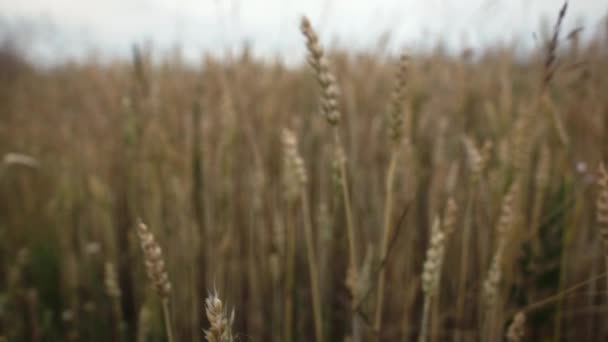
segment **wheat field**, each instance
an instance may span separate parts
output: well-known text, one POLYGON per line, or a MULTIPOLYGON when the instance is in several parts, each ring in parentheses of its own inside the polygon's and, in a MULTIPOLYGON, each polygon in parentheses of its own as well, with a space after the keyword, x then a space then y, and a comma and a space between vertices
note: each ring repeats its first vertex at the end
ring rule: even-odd
POLYGON ((544 42, 524 57, 509 45, 453 54, 439 47, 428 54, 405 51, 401 55, 328 49, 306 17, 291 29, 300 30, 307 53, 300 66, 252 57, 248 50, 222 59, 205 55, 197 66, 185 63, 178 52, 155 62, 147 49, 134 47, 132 60, 70 62, 42 69, 6 49, 0 51, 0 341, 419 341, 604 341, 608 340, 608 176, 602 163, 608 160, 608 27, 596 32, 591 40, 581 40, 579 31, 561 32, 562 8, 544 42))

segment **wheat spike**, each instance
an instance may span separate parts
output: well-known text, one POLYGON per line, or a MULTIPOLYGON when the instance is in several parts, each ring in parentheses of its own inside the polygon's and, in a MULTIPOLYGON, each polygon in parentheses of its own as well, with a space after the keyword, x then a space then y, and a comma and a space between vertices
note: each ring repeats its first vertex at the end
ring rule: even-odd
POLYGON ((403 132, 403 123, 404 119, 403 116, 405 97, 405 90, 407 79, 407 74, 409 62, 409 57, 404 54, 400 56, 399 67, 395 78, 393 90, 391 96, 389 111, 390 137, 394 144, 398 144, 401 140, 403 132))
POLYGON ((443 231, 447 237, 453 233, 456 224, 458 208, 454 199, 450 196, 447 203, 444 214, 443 231))
POLYGON ((431 240, 423 267, 422 280, 422 288, 424 295, 424 303, 421 324, 421 328, 418 340, 420 342, 426 341, 428 328, 428 324, 431 307, 431 302, 436 295, 439 288, 440 277, 445 251, 445 244, 446 238, 445 234, 441 229, 440 219, 437 217, 434 222, 431 231, 431 240))
POLYGON ((121 292, 120 288, 118 284, 116 271, 113 263, 109 262, 105 262, 105 266, 104 283, 108 296, 112 298, 118 298, 121 296, 121 292))
POLYGON ((309 54, 307 60, 314 71, 322 90, 321 103, 321 110, 322 114, 326 119, 330 125, 335 126, 339 123, 341 115, 338 106, 338 99, 340 92, 337 82, 334 76, 330 71, 326 56, 322 47, 320 46, 318 36, 312 27, 308 18, 302 17, 300 27, 301 31, 306 38, 306 44, 309 54))
POLYGON ((518 183, 516 179, 511 186, 507 194, 504 196, 500 215, 497 227, 497 231, 499 235, 499 241, 504 241, 507 237, 511 230, 513 223, 515 219, 514 206, 514 201, 517 194, 518 188, 518 183))
POLYGON ((229 317, 227 314, 222 302, 218 296, 217 292, 214 291, 214 293, 210 294, 205 301, 205 307, 206 315, 210 323, 210 328, 205 331, 205 337, 208 342, 230 342, 234 341, 232 333, 232 325, 234 321, 235 314, 233 309, 229 317))
POLYGON ((509 326, 507 330, 506 337, 509 342, 521 342, 525 334, 525 314, 522 312, 518 312, 509 326))
POLYGON ((284 128, 282 132, 283 155, 285 170, 285 186, 288 198, 295 199, 299 197, 307 182, 307 176, 303 160, 298 152, 297 145, 297 139, 295 135, 291 130, 284 128))
POLYGON ((465 137, 463 141, 465 146, 465 150, 467 155, 469 167, 472 173, 473 181, 479 181, 479 180, 489 161, 491 155, 491 151, 493 146, 490 140, 486 140, 480 149, 471 138, 465 137))
POLYGON ((155 287, 159 296, 163 299, 165 299, 169 297, 171 290, 171 284, 167 273, 165 269, 165 264, 162 253, 162 249, 155 239, 154 235, 144 223, 140 221, 137 230, 141 246, 144 256, 147 274, 155 287))
POLYGON ((156 241, 153 234, 144 223, 140 219, 138 226, 137 231, 144 256, 147 274, 155 287, 158 294, 162 302, 163 317, 165 322, 167 338, 169 342, 173 342, 173 337, 171 321, 171 316, 169 308, 169 300, 171 289, 171 284, 166 270, 161 247, 156 241))
POLYGON ((599 228, 599 232, 602 238, 605 250, 605 253, 608 257, 608 174, 603 163, 600 163, 598 170, 598 177, 597 181, 598 189, 598 193, 596 203, 596 218, 599 228))
POLYGON ((428 296, 433 296, 437 290, 437 286, 439 282, 440 270, 443 262, 445 249, 445 243, 446 237, 444 232, 440 228, 440 222, 439 218, 436 218, 432 228, 431 239, 429 247, 427 251, 426 259, 423 267, 422 284, 423 292, 428 296))
POLYGON ((606 265, 608 269, 608 174, 602 161, 598 168, 597 182, 598 188, 598 193, 596 201, 596 218, 600 234, 603 242, 606 265))
POLYGON ((498 245, 485 281, 483 287, 486 303, 490 308, 494 305, 501 279, 501 267, 503 254, 509 239, 514 220, 513 203, 517 190, 518 190, 517 181, 514 181, 509 190, 503 199, 502 207, 496 230, 498 234, 498 245))
POLYGON ((501 270, 502 258, 504 250, 504 244, 500 244, 495 253, 487 276, 484 282, 483 287, 483 294, 488 308, 492 308, 496 302, 497 297, 502 274, 501 270))

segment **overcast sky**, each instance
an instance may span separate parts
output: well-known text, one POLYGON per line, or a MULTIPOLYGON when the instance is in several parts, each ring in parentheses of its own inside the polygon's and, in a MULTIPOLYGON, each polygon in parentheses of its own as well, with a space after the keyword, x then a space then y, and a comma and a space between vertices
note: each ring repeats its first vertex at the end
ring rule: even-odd
MULTIPOLYGON (((390 48, 427 48, 441 38, 450 46, 458 48, 464 45, 476 48, 499 41, 511 41, 515 36, 522 46, 535 46, 534 33, 538 32, 542 19, 554 21, 562 0, 308 0, 304 1, 284 0, 57 0, 0 0, 0 13, 10 22, 44 23, 39 30, 43 37, 36 40, 36 52, 49 57, 81 56, 95 47, 102 56, 128 55, 132 43, 150 41, 158 51, 179 44, 187 57, 193 58, 203 52, 222 52, 242 46, 243 41, 249 42, 255 54, 266 56, 280 54, 289 58, 302 55, 302 38, 298 32, 299 16, 306 14, 320 33, 324 42, 360 49, 373 47, 384 32, 391 32, 390 48)), ((584 25, 587 35, 602 26, 608 10, 608 0, 571 0, 563 31, 584 25)))

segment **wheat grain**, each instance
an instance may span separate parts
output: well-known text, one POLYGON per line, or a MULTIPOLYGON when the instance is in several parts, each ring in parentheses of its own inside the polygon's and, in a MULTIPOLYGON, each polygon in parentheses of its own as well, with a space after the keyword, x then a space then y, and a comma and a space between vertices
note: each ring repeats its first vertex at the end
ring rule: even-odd
POLYGON ((389 117, 390 137, 394 144, 398 145, 402 137, 403 132, 404 110, 406 91, 405 91, 407 79, 407 75, 409 63, 409 58, 406 54, 400 55, 399 63, 399 67, 395 77, 393 89, 391 95, 391 99, 389 107, 389 117))
POLYGON ((436 218, 433 224, 431 232, 431 240, 427 252, 425 261, 423 266, 422 281, 422 288, 424 295, 424 304, 421 325, 421 331, 418 340, 420 342, 426 341, 427 335, 428 318, 430 314, 431 302, 437 293, 440 279, 442 265, 444 260, 446 235, 441 229, 441 224, 439 218, 436 218))
POLYGON ((104 282, 107 293, 109 297, 114 298, 118 298, 122 295, 118 284, 116 272, 114 264, 110 262, 105 262, 105 273, 104 282))
POLYGON ((140 221, 137 230, 141 246, 144 256, 147 274, 155 287, 157 293, 161 299, 164 319, 166 327, 166 331, 169 342, 173 341, 171 318, 169 307, 169 298, 171 290, 171 284, 165 268, 165 263, 162 254, 162 250, 159 244, 157 243, 153 234, 144 223, 140 221))
POLYGON ((208 342, 233 342, 234 340, 232 332, 232 326, 236 315, 233 309, 229 317, 216 291, 211 293, 205 301, 205 312, 210 324, 209 329, 205 331, 205 337, 208 342))
POLYGON ((334 76, 330 71, 326 56, 322 47, 320 46, 318 36, 312 27, 308 18, 302 17, 300 27, 301 31, 306 38, 306 44, 309 54, 307 61, 314 70, 318 81, 322 89, 321 104, 321 112, 331 126, 335 126, 340 122, 340 112, 338 106, 338 98, 340 91, 334 76))
POLYGON ((158 294, 162 299, 166 299, 169 297, 171 290, 171 284, 167 273, 165 269, 165 262, 162 255, 162 250, 160 246, 156 241, 154 235, 144 223, 140 221, 137 230, 141 246, 144 256, 146 269, 148 276, 155 287, 158 294))

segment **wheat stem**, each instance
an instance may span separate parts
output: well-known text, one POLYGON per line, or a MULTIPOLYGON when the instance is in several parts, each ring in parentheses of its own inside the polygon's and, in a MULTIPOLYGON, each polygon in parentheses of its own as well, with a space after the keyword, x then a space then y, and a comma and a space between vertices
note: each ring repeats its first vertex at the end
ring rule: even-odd
MULTIPOLYGON (((475 194, 475 188, 476 182, 473 182, 473 185, 469 191, 467 199, 464 222, 464 226, 462 234, 460 269, 460 273, 458 287, 457 314, 457 318, 462 325, 466 318, 465 313, 464 302, 466 294, 466 285, 468 273, 469 245, 471 232, 473 205, 473 201, 475 194)), ((456 334, 456 341, 460 341, 462 337, 462 333, 459 329, 456 334)))
POLYGON ((321 305, 321 297, 319 285, 319 273, 316 254, 315 251, 314 242, 308 197, 306 190, 302 189, 301 194, 302 210, 302 214, 304 217, 304 226, 308 260, 309 265, 310 279, 313 305, 316 342, 323 342, 322 312, 321 305))
POLYGON ((170 321, 171 323, 171 319, 169 307, 169 302, 168 298, 164 298, 163 300, 162 298, 162 307, 163 315, 165 323, 166 333, 168 342, 173 342, 173 335, 171 326, 170 321))
MULTIPOLYGON (((391 220, 393 205, 393 191, 392 191, 397 160, 397 155, 394 151, 392 152, 387 173, 385 192, 386 191, 382 236, 380 251, 381 261, 386 258, 388 244, 391 233, 391 220)), ((376 313, 374 325, 375 330, 380 332, 381 325, 384 295, 385 279, 386 274, 385 271, 385 266, 380 271, 378 277, 378 288, 376 308, 376 313)))

